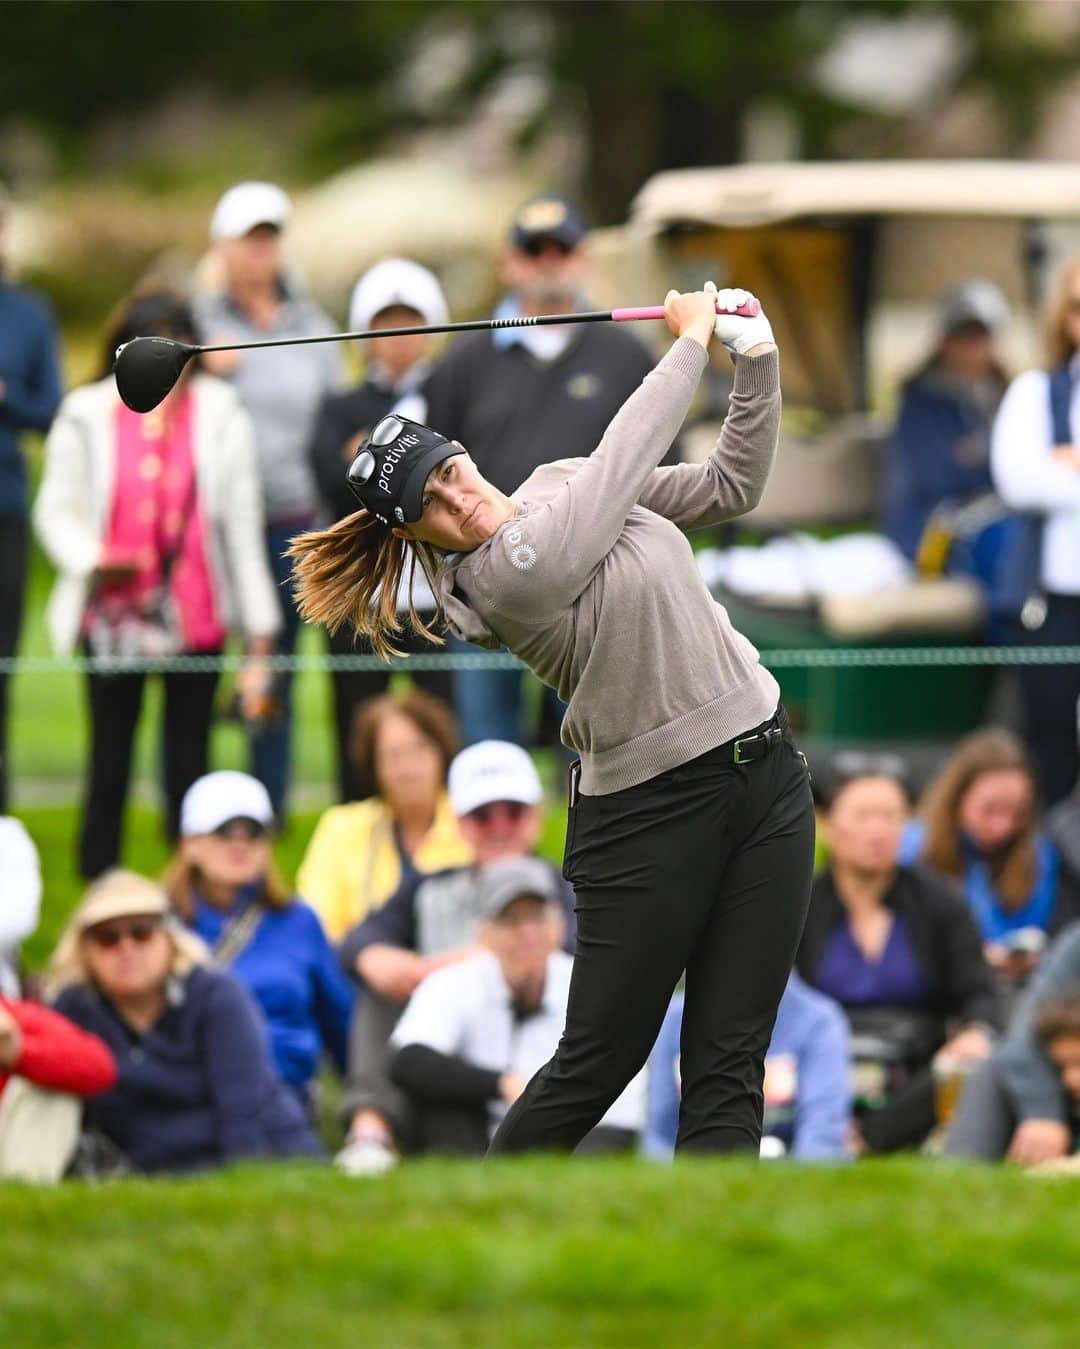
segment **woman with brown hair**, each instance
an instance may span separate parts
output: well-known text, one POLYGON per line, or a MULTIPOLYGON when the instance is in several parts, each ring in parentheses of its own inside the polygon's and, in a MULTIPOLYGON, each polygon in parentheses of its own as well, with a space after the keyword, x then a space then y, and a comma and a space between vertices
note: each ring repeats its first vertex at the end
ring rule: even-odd
MULTIPOLYGON (((360 705, 355 716, 351 750, 358 775, 377 784, 377 794, 364 801, 331 807, 319 820, 297 874, 298 891, 319 915, 330 940, 337 941, 371 909, 383 904, 410 876, 471 863, 472 851, 461 835, 446 789, 448 767, 458 747, 454 718, 446 704, 418 689, 404 695, 386 694, 360 705)), ((393 585, 387 585, 390 613, 395 613, 393 585)))
MULTIPOLYGON (((1076 380, 1080 345, 1080 256, 1071 257, 1062 267, 1047 305, 1045 337, 1047 368, 1026 371, 1013 380, 1001 404, 992 432, 991 463, 996 488, 1007 505, 1024 514, 1025 528, 1018 534, 1023 545, 1009 561, 1020 619, 1015 626, 1015 641, 1029 646, 1080 644, 1080 381, 1076 380)), ((1068 796, 1078 777, 1077 715, 1080 692, 1080 663, 1021 665, 1020 684, 1024 704, 1026 741, 1030 744, 1045 805, 1051 806, 1068 796)))
POLYGON ((308 1106, 311 1088, 324 1052, 344 1071, 353 995, 314 911, 291 894, 276 871, 271 851, 272 804, 266 788, 255 778, 236 771, 218 771, 198 779, 184 795, 180 821, 181 841, 162 882, 180 919, 206 943, 216 967, 229 969, 245 985, 261 1008, 269 1033, 271 1054, 278 1074, 308 1106))
POLYGON ((406 566, 426 569, 452 633, 491 650, 506 646, 568 703, 561 739, 581 756, 572 769, 565 873, 575 886, 578 935, 565 1029, 557 1051, 512 1105, 491 1145, 496 1152, 576 1148, 646 1062, 677 980, 686 971, 679 1148, 700 1151, 759 1151, 764 1057, 805 917, 811 879, 814 819, 806 764, 790 735, 777 684, 700 579, 685 532, 746 513, 760 500, 775 453, 780 416, 778 355, 769 322, 748 292, 707 287, 697 293, 668 292, 664 314, 676 341, 623 405, 590 456, 544 464, 509 497, 486 479, 466 449, 432 428, 390 415, 379 424, 354 458, 347 476, 364 509, 295 545, 299 600, 306 615, 335 629, 350 622, 384 654, 399 626, 394 607, 398 579, 406 566), (727 420, 706 463, 660 468, 690 408, 714 336, 734 355, 735 375, 727 420))
POLYGON ((982 935, 987 961, 1002 975, 1013 980, 1026 978, 1036 962, 1039 939, 1030 933, 1054 934, 1077 914, 1076 898, 1062 884, 1058 857, 1052 845, 1039 831, 1034 777, 1030 762, 1019 740, 1006 730, 990 729, 974 733, 961 742, 924 793, 916 816, 905 832, 900 859, 907 864, 921 864, 961 886, 982 935))
MULTIPOLYGON (((280 622, 279 604, 264 551, 262 513, 251 423, 231 388, 191 366, 159 407, 143 417, 123 405, 110 374, 116 345, 142 334, 195 342, 195 323, 184 299, 159 288, 139 291, 122 304, 108 325, 98 378, 65 397, 45 443, 43 481, 33 510, 36 533, 59 573, 45 617, 54 646, 61 655, 80 649, 89 656, 118 661, 117 671, 88 673, 86 685, 91 724, 89 769, 81 819, 78 865, 89 879, 114 866, 120 854, 122 821, 148 665, 163 657, 219 655, 230 633, 242 632, 252 661, 244 675, 245 696, 257 696, 263 677, 258 658, 267 655, 280 622)), ((210 722, 218 676, 216 671, 166 670, 163 675, 162 757, 167 835, 175 840, 181 799, 188 786, 207 769, 210 722)))

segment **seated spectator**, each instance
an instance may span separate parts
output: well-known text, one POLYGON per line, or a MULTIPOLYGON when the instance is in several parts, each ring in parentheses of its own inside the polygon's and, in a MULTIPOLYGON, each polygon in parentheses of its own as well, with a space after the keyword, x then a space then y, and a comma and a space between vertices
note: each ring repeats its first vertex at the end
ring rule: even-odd
MULTIPOLYGON (((850 1038, 846 1016, 835 1002, 810 988, 793 971, 781 1000, 765 1064, 762 1156, 789 1155, 799 1160, 843 1160, 850 1156, 851 1102, 850 1086, 850 1038)), ((671 1159, 677 1142, 681 1088, 679 1061, 684 995, 680 992, 672 999, 648 1066, 648 1107, 643 1149, 648 1156, 663 1160, 671 1159)))
POLYGON ((944 1148, 948 1156, 991 1161, 1006 1158, 1025 1166, 1051 1163, 1080 1147, 1080 923, 1073 923, 1055 940, 1024 994, 1008 1032, 992 1057, 971 1075, 960 1101, 944 1148))
MULTIPOLYGON (((474 953, 476 936, 483 919, 480 901, 483 868, 504 858, 529 856, 535 848, 542 828, 542 785, 530 756, 511 742, 482 741, 456 756, 449 773, 450 799, 462 836, 473 850, 475 863, 407 881, 392 899, 349 931, 339 950, 347 974, 364 984, 352 1025, 346 1105, 349 1139, 337 1162, 349 1173, 385 1170, 396 1159, 395 1140, 409 1141, 410 1114, 406 1097, 388 1077, 389 1038, 406 1002, 420 982, 436 969, 474 953)), ((572 888, 552 869, 559 890, 569 950, 573 948, 574 919, 572 888)))
POLYGON ((159 886, 133 873, 114 870, 90 887, 61 937, 48 974, 57 1010, 110 1046, 119 1072, 115 1086, 87 1102, 85 1123, 102 1134, 135 1170, 152 1172, 206 1169, 244 1158, 318 1154, 319 1148, 300 1104, 272 1069, 262 1020, 249 995, 231 974, 207 968, 204 944, 169 918, 169 898, 159 886))
POLYGON ((885 530, 911 562, 919 561, 933 571, 944 569, 972 574, 989 588, 995 576, 997 557, 1008 536, 1001 509, 991 512, 989 520, 965 529, 960 511, 978 498, 990 500, 993 490, 989 458, 991 427, 1007 383, 995 343, 1010 315, 1003 294, 989 282, 975 278, 952 289, 942 301, 938 342, 929 359, 903 386, 895 430, 886 451, 885 530), (931 556, 938 545, 946 555, 931 556))
POLYGON ((314 911, 289 894, 273 866, 269 833, 274 814, 268 791, 257 779, 241 772, 219 771, 200 778, 187 792, 181 806, 181 842, 162 882, 180 918, 205 942, 217 967, 230 969, 258 1002, 268 1027, 272 1059, 277 1072, 307 1106, 322 1052, 326 1051, 343 1071, 353 995, 314 911))
POLYGON ((1022 984, 1036 965, 1046 940, 1080 912, 1079 896, 1063 878, 1056 849, 1038 829, 1034 775, 1022 744, 1008 731, 992 729, 975 732, 962 741, 925 792, 916 817, 906 829, 901 849, 902 863, 919 864, 960 885, 980 931, 987 961, 1008 985, 1022 984))
POLYGON ((0 1177, 55 1181, 64 1173, 77 1147, 82 1109, 81 1100, 113 1087, 117 1074, 113 1055, 101 1039, 82 1030, 56 1012, 32 1002, 9 1000, 0 994, 0 1177))
MULTIPOLYGON (((427 421, 424 387, 429 373, 430 335, 377 337, 359 344, 366 362, 363 381, 355 388, 326 397, 320 408, 309 453, 325 512, 333 522, 353 513, 358 504, 346 481, 345 469, 372 428, 391 411, 422 423, 427 421)), ((349 309, 349 330, 357 331, 446 324, 449 312, 439 282, 429 270, 408 259, 386 258, 367 270, 354 287, 349 309)), ((341 801, 365 799, 376 790, 375 780, 358 778, 349 746, 355 710, 361 703, 386 691, 392 674, 390 667, 370 670, 335 670, 332 676, 341 801)), ((426 578, 419 571, 412 577, 405 573, 396 598, 399 617, 405 621, 411 600, 424 623, 434 620, 436 603, 426 578)), ((448 700, 452 697, 452 674, 447 670, 411 671, 413 682, 431 695, 448 700)), ((329 649, 334 655, 370 654, 370 644, 359 641, 351 623, 329 637, 329 649)), ((397 642, 400 651, 435 654, 439 650, 406 622, 397 642)))
POLYGON ((33 842, 22 823, 11 817, 0 817, 0 996, 17 997, 20 991, 19 962, 19 944, 34 932, 38 924, 42 886, 38 854, 33 842))
POLYGON ((797 967, 804 980, 842 1004, 851 1025, 853 1056, 861 1076, 856 1085, 857 1151, 886 1152, 920 1145, 936 1123, 931 1062, 941 1049, 954 1061, 980 1060, 988 1054, 1000 1014, 993 975, 983 959, 978 930, 964 903, 943 881, 927 873, 897 865, 900 843, 908 806, 905 790, 895 778, 868 770, 862 776, 838 777, 818 792, 824 799, 822 830, 830 858, 829 868, 815 879, 797 967))
MULTIPOLYGON (((478 902, 484 918, 477 952, 430 975, 418 986, 392 1036, 391 1076, 410 1098, 415 1113, 417 1151, 482 1155, 504 1112, 556 1050, 565 1020, 573 958, 558 949, 562 928, 559 886, 551 869, 536 858, 513 858, 486 867, 478 902)), ((635 1145, 644 1120, 644 1078, 639 1073, 579 1147, 578 1152, 627 1151, 635 1145)))
POLYGON ((443 703, 417 689, 406 695, 385 694, 357 709, 352 745, 356 772, 377 782, 377 794, 364 801, 331 807, 319 820, 297 874, 297 889, 318 913, 330 941, 340 941, 350 927, 387 900, 410 877, 468 863, 472 856, 458 829, 446 791, 446 775, 458 743, 452 713, 443 703))

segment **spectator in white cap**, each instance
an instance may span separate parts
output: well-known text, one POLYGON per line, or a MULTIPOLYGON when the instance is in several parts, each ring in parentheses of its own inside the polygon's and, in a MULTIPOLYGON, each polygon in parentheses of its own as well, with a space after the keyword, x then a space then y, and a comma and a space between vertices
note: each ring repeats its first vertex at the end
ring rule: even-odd
MULTIPOLYGON (((326 397, 320 409, 309 453, 324 511, 333 522, 355 512, 357 503, 346 483, 345 470, 362 441, 382 417, 393 411, 423 423, 426 417, 425 385, 430 367, 428 357, 432 338, 421 336, 376 338, 360 344, 365 363, 363 380, 352 390, 326 397)), ((351 298, 348 322, 351 331, 445 324, 448 320, 447 303, 434 273, 410 259, 387 258, 372 266, 357 282, 351 298)), ((340 670, 333 673, 334 703, 341 801, 362 800, 374 792, 374 784, 358 777, 349 749, 354 713, 360 703, 385 691, 390 679, 389 671, 340 670)), ((449 671, 416 671, 411 678, 426 691, 449 701, 453 693, 449 671)), ((351 627, 328 638, 332 654, 370 654, 370 646, 359 642, 351 627)), ((428 619, 437 606, 425 578, 418 574, 413 584, 413 601, 418 613, 428 619)), ((408 652, 431 653, 437 649, 406 625, 401 647, 408 652)), ((398 599, 399 612, 408 611, 408 584, 402 584, 398 599)))
MULTIPOLYGON (((319 500, 307 452, 317 412, 324 397, 344 387, 344 367, 339 344, 318 344, 218 353, 206 359, 211 372, 231 380, 253 420, 265 510, 267 551, 284 609, 284 625, 277 644, 280 655, 293 652, 299 625, 290 587, 291 565, 283 552, 293 537, 314 524, 319 500)), ((197 297, 195 309, 203 340, 212 343, 316 336, 334 331, 330 318, 300 292, 283 268, 282 240, 291 209, 287 195, 275 184, 249 181, 236 184, 223 195, 214 211, 210 232, 221 269, 222 290, 197 297)), ((268 789, 277 817, 284 817, 289 772, 291 732, 291 685, 287 676, 276 678, 273 696, 263 700, 264 714, 248 718, 251 731, 251 770, 268 789)))
POLYGON ((20 990, 19 965, 19 944, 35 931, 39 919, 42 884, 38 854, 32 839, 20 821, 10 817, 0 817, 0 996, 18 998, 20 990))
POLYGON ((910 560, 928 569, 972 576, 990 591, 996 575, 996 559, 1007 529, 1000 508, 978 518, 964 509, 981 500, 988 505, 993 489, 989 459, 991 426, 1007 382, 997 346, 1010 317, 1007 302, 997 286, 976 277, 953 287, 942 299, 933 351, 903 386, 897 423, 887 449, 884 506, 884 529, 910 560))
POLYGON ((245 985, 261 1009, 269 1031, 271 1055, 277 1072, 306 1106, 310 1104, 312 1084, 325 1054, 343 1070, 353 997, 315 912, 289 892, 274 866, 269 836, 274 814, 266 788, 255 778, 237 771, 217 771, 200 778, 188 789, 181 807, 181 840, 165 874, 164 886, 180 919, 209 947, 214 965, 229 969, 245 985))
MULTIPOLYGON (((412 1113, 405 1095, 388 1077, 388 1039, 407 999, 428 973, 471 955, 485 915, 481 895, 486 868, 505 859, 529 858, 538 843, 542 826, 543 787, 529 754, 511 742, 487 741, 469 747, 454 758, 449 775, 450 800, 461 834, 474 851, 475 863, 406 882, 388 902, 350 930, 338 951, 346 972, 363 985, 350 1037, 348 1082, 344 1101, 350 1136, 338 1163, 351 1174, 384 1170, 395 1162, 397 1148, 413 1146, 412 1113)), ((572 951, 574 927, 572 890, 549 863, 532 858, 547 876, 560 908, 560 940, 572 951)))
MULTIPOLYGON (((416 1151, 476 1155, 484 1153, 496 1125, 536 1071, 554 1054, 564 1026, 572 965, 571 956, 557 949, 562 929, 558 877, 536 857, 505 858, 486 867, 477 886, 478 947, 465 958, 434 973, 419 985, 392 1034, 390 1076, 405 1092, 413 1110, 416 1151)), ((595 1153, 631 1150, 644 1123, 644 1074, 638 1074, 576 1150, 595 1153)))

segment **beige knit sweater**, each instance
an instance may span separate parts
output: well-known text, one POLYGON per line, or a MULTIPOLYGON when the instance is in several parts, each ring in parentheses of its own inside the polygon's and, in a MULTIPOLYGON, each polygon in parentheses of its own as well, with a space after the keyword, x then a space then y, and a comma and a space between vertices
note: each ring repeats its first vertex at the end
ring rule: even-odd
POLYGON ((716 446, 704 464, 658 468, 682 423, 708 358, 700 343, 681 337, 613 419, 599 446, 589 458, 558 461, 539 468, 513 496, 519 513, 476 550, 447 559, 436 580, 449 625, 461 637, 492 649, 504 644, 570 705, 562 727, 563 742, 582 757, 581 791, 604 795, 636 785, 714 748, 768 719, 778 705, 779 687, 702 582, 683 531, 733 518, 750 510, 761 498, 775 453, 780 413, 777 352, 738 359, 729 411, 716 446))

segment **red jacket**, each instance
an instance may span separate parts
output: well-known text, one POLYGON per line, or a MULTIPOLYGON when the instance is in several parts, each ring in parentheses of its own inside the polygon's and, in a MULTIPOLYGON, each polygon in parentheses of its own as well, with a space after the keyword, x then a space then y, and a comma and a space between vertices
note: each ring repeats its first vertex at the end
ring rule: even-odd
POLYGON ((101 1038, 80 1029, 67 1018, 44 1006, 26 1001, 11 1001, 0 997, 0 1005, 18 1024, 22 1037, 21 1053, 9 1073, 0 1070, 0 1094, 4 1089, 10 1075, 18 1075, 40 1087, 81 1096, 95 1095, 109 1089, 116 1081, 117 1071, 113 1055, 101 1038))

